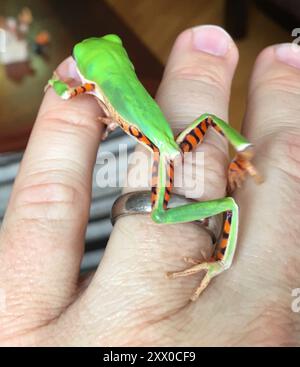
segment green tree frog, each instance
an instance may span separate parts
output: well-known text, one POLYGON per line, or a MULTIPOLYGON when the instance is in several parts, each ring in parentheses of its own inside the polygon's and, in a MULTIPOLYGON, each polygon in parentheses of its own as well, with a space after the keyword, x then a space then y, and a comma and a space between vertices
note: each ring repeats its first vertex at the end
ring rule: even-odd
POLYGON ((209 283, 211 279, 231 266, 237 242, 238 228, 238 207, 232 196, 204 202, 198 202, 168 209, 174 174, 173 162, 175 158, 191 151, 203 141, 206 131, 211 128, 228 139, 238 153, 229 166, 228 180, 230 189, 239 186, 246 172, 255 177, 259 177, 257 171, 250 162, 253 156, 253 146, 242 136, 221 119, 209 113, 203 114, 175 138, 167 121, 158 105, 147 92, 136 76, 134 68, 118 35, 111 34, 97 38, 89 38, 75 45, 73 55, 82 84, 74 88, 58 78, 56 74, 49 80, 48 85, 52 86, 58 95, 64 99, 69 99, 84 93, 90 94, 97 98, 106 116, 99 119, 107 125, 106 134, 119 126, 127 133, 154 153, 152 176, 152 210, 151 217, 156 223, 163 224, 189 222, 203 219, 223 213, 224 217, 223 232, 218 241, 211 259, 201 263, 189 258, 185 260, 193 265, 186 270, 167 273, 169 278, 191 275, 204 270, 206 273, 200 284, 191 297, 192 300, 196 300, 209 283))

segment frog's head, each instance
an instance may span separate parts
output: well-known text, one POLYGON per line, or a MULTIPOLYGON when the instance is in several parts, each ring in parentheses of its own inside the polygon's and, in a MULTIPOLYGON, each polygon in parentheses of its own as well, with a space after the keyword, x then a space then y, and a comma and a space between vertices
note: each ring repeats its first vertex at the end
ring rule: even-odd
POLYGON ((114 34, 110 34, 106 35, 100 38, 103 40, 106 40, 113 43, 123 46, 122 40, 121 39, 118 35, 114 34))
POLYGON ((131 68, 133 68, 132 64, 128 57, 127 53, 124 47, 121 38, 117 35, 113 34, 109 34, 101 37, 94 37, 86 39, 79 43, 74 46, 73 53, 73 57, 78 65, 84 64, 88 59, 91 66, 91 58, 94 66, 97 62, 97 65, 102 64, 112 66, 115 61, 116 61, 123 66, 127 65, 131 68))

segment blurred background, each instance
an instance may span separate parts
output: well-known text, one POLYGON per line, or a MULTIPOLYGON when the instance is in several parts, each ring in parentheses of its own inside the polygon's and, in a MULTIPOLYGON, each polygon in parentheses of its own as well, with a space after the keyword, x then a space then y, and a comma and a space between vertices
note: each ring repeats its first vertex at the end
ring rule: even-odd
MULTIPOLYGON (((240 52, 240 62, 234 79, 230 107, 230 122, 235 128, 240 129, 245 106, 249 76, 256 57, 263 48, 272 44, 293 41, 292 30, 300 26, 300 0, 123 0, 86 0, 82 2, 67 0, 0 0, 0 43, 4 32, 10 36, 6 38, 6 50, 0 48, 0 223, 3 217, 14 179, 43 95, 43 88, 59 62, 71 54, 73 45, 85 37, 116 33, 121 36, 141 80, 150 93, 154 96, 162 75, 163 69, 176 36, 186 28, 202 24, 216 24, 224 27, 236 41, 240 52)), ((119 188, 100 189, 94 179, 92 204, 89 224, 86 237, 86 252, 82 267, 84 271, 96 266, 103 253, 111 228, 109 216, 111 205, 120 192, 119 188)), ((130 152, 134 147, 134 141, 117 129, 101 147, 101 151, 117 153, 119 144, 124 143, 128 145, 130 152)), ((97 159, 94 177, 102 163, 97 159)))

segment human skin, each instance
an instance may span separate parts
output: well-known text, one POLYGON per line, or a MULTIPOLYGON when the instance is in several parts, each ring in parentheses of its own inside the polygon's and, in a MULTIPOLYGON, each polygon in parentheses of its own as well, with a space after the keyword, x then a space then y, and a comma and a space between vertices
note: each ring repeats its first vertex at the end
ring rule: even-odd
MULTIPOLYGON (((79 270, 84 248, 84 238, 90 204, 92 172, 100 139, 105 129, 97 120, 100 110, 95 100, 89 96, 81 96, 69 101, 63 101, 49 88, 41 107, 17 177, 0 234, 0 293, 2 300, 0 311, 0 345, 69 346, 200 346, 211 345, 234 346, 242 345, 255 346, 300 345, 300 315, 292 310, 292 289, 300 288, 300 201, 300 135, 299 124, 300 56, 295 45, 285 44, 271 46, 262 51, 256 60, 251 77, 246 111, 242 132, 256 147, 255 165, 265 178, 265 182, 258 186, 249 179, 233 194, 240 208, 240 224, 237 252, 232 267, 214 280, 195 303, 188 300, 203 275, 169 280, 163 275, 168 271, 184 269, 183 255, 199 258, 209 249, 210 240, 206 232, 194 224, 161 225, 153 223, 150 217, 136 215, 118 220, 111 235, 104 257, 95 274, 81 279, 79 270)), ((198 116, 207 111, 227 120, 231 83, 238 60, 238 51, 232 39, 220 27, 202 26, 184 31, 175 42, 156 98, 175 132, 180 131, 198 116)), ((204 152, 205 162, 204 192, 201 201, 225 196, 228 155, 225 139, 210 131, 197 151, 204 152)), ((73 76, 72 59, 67 59, 58 69, 59 75, 66 79, 73 76)), ((176 191, 185 194, 183 188, 176 191)))

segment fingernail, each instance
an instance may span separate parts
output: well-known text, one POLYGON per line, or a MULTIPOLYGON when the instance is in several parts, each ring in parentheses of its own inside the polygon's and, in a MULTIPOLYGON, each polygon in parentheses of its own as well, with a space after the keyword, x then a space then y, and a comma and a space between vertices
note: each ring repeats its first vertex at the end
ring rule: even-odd
POLYGON ((230 43, 232 42, 231 38, 227 32, 222 28, 218 26, 212 25, 204 25, 206 26, 201 26, 193 28, 193 39, 194 47, 198 50, 216 56, 225 56, 228 51, 230 43))
POLYGON ((275 52, 276 58, 280 61, 289 65, 300 69, 300 46, 296 44, 292 43, 284 43, 286 44, 281 44, 275 47, 275 52))

